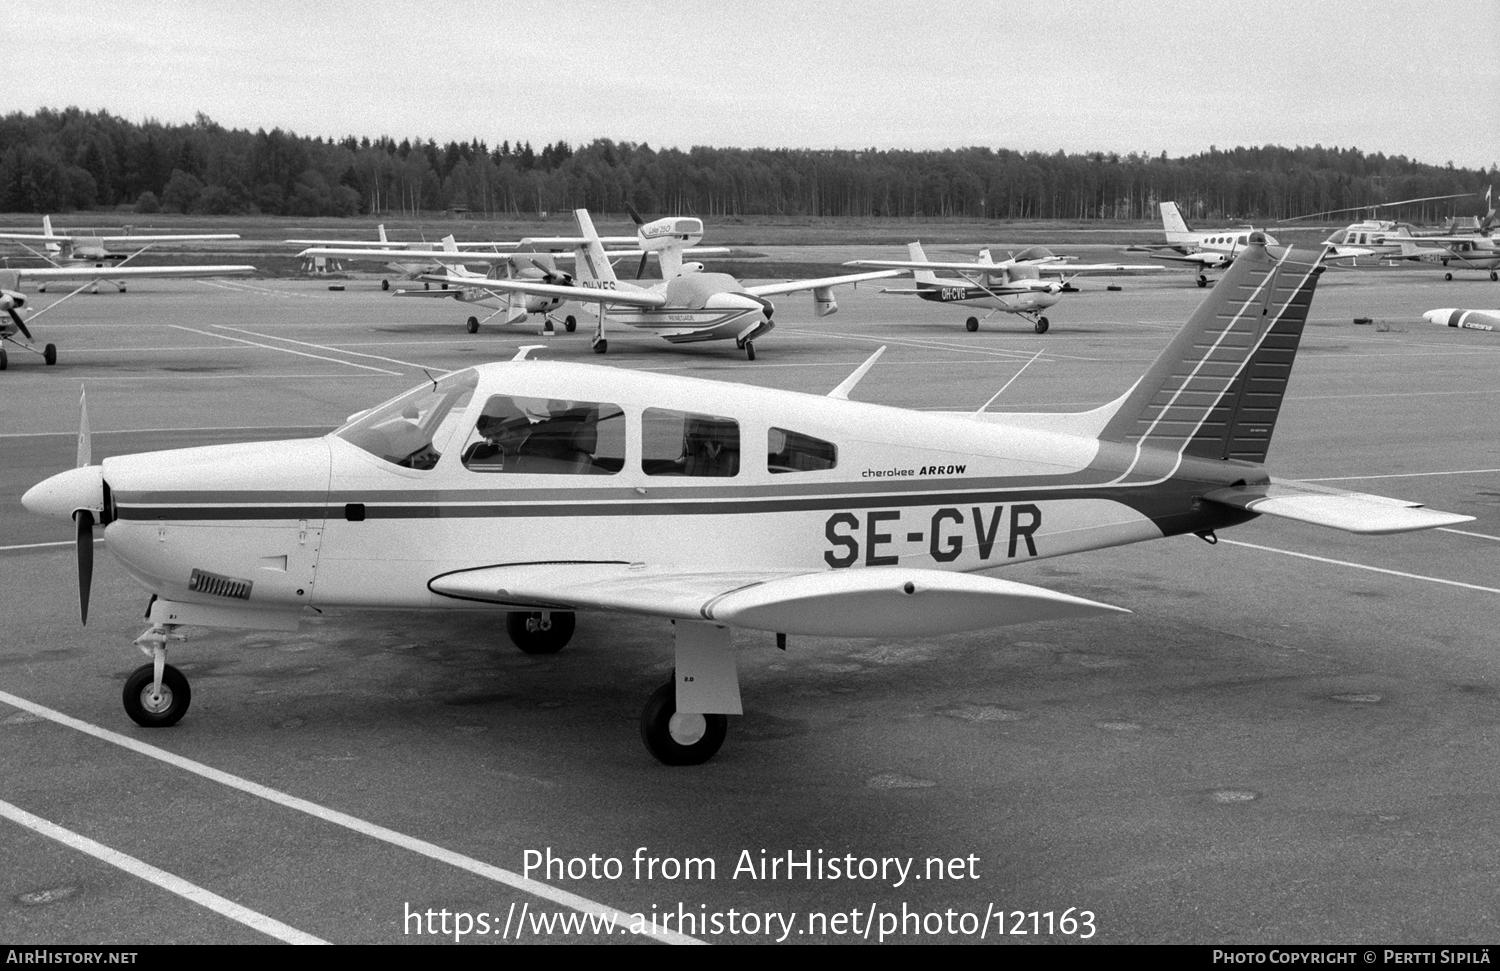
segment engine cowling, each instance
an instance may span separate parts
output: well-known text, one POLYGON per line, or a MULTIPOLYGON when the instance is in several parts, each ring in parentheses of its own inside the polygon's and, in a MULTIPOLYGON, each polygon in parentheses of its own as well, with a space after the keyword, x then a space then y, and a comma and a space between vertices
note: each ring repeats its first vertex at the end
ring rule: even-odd
POLYGON ((26 298, 22 293, 10 290, 0 290, 0 311, 10 311, 24 307, 26 303, 26 298))
POLYGON ((825 317, 837 312, 838 308, 831 287, 822 287, 813 289, 812 294, 816 316, 825 317))

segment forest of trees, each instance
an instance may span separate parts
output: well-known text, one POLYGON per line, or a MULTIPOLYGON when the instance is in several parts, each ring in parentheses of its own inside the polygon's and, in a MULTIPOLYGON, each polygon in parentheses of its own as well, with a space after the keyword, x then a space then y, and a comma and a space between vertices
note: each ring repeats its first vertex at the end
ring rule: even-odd
MULTIPOLYGON (((1158 201, 1176 200, 1190 218, 1267 220, 1392 200, 1483 191, 1498 172, 1427 164, 1348 148, 1266 146, 1217 150, 1188 157, 1022 152, 984 147, 936 151, 692 148, 687 151, 602 139, 575 148, 562 141, 536 150, 528 143, 449 142, 348 136, 338 141, 281 131, 227 130, 202 114, 190 125, 137 124, 102 112, 69 109, 7 114, 0 122, 0 211, 46 213, 128 206, 138 212, 251 213, 304 216, 411 213, 459 208, 491 215, 587 208, 617 214, 630 203, 643 213, 719 217, 752 215, 1106 220, 1155 218, 1158 201)), ((1402 215, 1428 221, 1453 210, 1441 202, 1402 215)))

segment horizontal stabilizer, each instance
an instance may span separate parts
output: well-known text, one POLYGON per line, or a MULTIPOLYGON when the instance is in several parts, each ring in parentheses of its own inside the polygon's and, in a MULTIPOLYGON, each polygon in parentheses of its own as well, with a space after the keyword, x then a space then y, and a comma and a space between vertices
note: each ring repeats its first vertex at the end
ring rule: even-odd
POLYGON ((1128 612, 1118 608, 1029 585, 985 576, 893 567, 799 573, 784 571, 695 573, 683 569, 619 563, 549 563, 487 567, 444 575, 429 581, 429 588, 440 595, 516 607, 617 610, 683 619, 706 620, 737 627, 816 636, 928 636, 1031 622, 1128 612))
POLYGON ((1374 495, 1346 491, 1309 483, 1274 479, 1268 484, 1231 487, 1206 493, 1203 499, 1252 512, 1328 527, 1359 534, 1390 534, 1423 530, 1473 521, 1474 517, 1426 509, 1421 504, 1374 495))

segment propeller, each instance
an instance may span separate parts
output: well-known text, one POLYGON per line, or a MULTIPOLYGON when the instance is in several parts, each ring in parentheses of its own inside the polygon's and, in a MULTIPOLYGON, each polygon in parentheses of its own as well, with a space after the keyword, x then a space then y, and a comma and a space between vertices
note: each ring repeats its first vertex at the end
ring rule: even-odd
MULTIPOLYGON (((75 515, 81 622, 86 626, 91 587, 94 553, 93 535, 94 517, 92 511, 80 508, 75 515)), ((87 414, 86 389, 80 395, 80 421, 76 457, 76 468, 83 468, 91 465, 91 433, 87 414)))
POLYGON ((6 311, 9 315, 19 331, 29 340, 34 340, 32 335, 19 314, 14 307, 5 307, 6 311))

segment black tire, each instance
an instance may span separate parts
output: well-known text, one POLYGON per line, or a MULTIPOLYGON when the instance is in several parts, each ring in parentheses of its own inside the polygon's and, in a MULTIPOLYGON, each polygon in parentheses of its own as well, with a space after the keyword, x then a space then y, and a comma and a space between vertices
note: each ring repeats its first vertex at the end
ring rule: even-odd
POLYGON ((647 749, 659 762, 671 766, 696 765, 706 762, 719 750, 727 735, 727 716, 722 714, 684 715, 678 721, 674 738, 673 720, 676 713, 674 681, 669 681, 651 695, 643 710, 640 723, 641 738, 647 749), (680 738, 691 739, 684 743, 680 738))
POLYGON ((1200 288, 1206 288, 1208 282, 1206 277, 1200 276, 1197 280, 1197 286, 1200 288))
POLYGON ((524 612, 514 611, 507 614, 506 628, 510 639, 523 652, 535 655, 554 654, 561 650, 570 640, 575 630, 576 620, 574 612, 552 611, 550 617, 550 628, 544 631, 528 629, 527 622, 533 619, 541 620, 541 612, 524 612))
POLYGON ((1451 282, 1453 279, 1453 274, 1450 272, 1444 274, 1445 281, 1451 282))
POLYGON ((479 329, 479 321, 476 316, 469 316, 466 322, 466 328, 468 333, 473 334, 477 333, 479 329))
POLYGON ((388 291, 390 288, 390 284, 388 279, 382 279, 381 286, 382 291, 388 291))
POLYGON ((566 332, 571 333, 575 332, 577 325, 576 317, 572 315, 567 315, 564 321, 564 325, 566 332))
POLYGON ((965 322, 965 329, 969 332, 977 332, 979 324, 977 317, 970 316, 965 322))
POLYGON ((127 292, 127 287, 122 285, 119 289, 119 292, 123 294, 127 292))
POLYGON ((753 342, 749 341, 746 341, 744 347, 747 356, 747 360, 752 361, 756 360, 756 354, 753 342))
POLYGON ((8 356, 6 352, 3 348, 0 348, 0 370, 5 370, 8 366, 8 356))
POLYGON ((1493 282, 1500 282, 1500 271, 1492 270, 1489 275, 1489 279, 1493 282))
POLYGON ((43 353, 43 359, 45 364, 49 366, 55 365, 57 358, 57 350, 55 344, 49 343, 44 346, 43 353))
POLYGON ((122 694, 123 703, 128 716, 143 728, 168 727, 177 723, 187 713, 191 700, 191 692, 186 677, 175 667, 166 664, 163 671, 161 701, 154 706, 149 697, 154 678, 153 664, 148 663, 136 669, 125 682, 122 694))
POLYGON ((1035 331, 1038 335, 1045 334, 1051 325, 1046 317, 1040 317, 1035 324, 1035 331))
POLYGON ((601 339, 594 343, 593 348, 594 352, 598 354, 606 354, 608 345, 606 339, 601 339))

